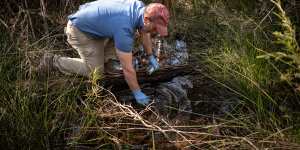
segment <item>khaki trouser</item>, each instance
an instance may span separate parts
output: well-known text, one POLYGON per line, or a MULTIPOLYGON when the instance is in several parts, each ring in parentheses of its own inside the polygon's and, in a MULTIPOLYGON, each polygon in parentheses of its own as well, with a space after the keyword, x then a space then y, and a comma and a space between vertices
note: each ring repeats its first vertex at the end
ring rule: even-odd
POLYGON ((112 40, 107 38, 103 38, 97 39, 93 38, 86 34, 82 32, 74 26, 72 24, 69 20, 65 31, 67 36, 67 40, 70 45, 77 51, 80 56, 80 58, 61 57, 57 56, 54 60, 54 65, 62 72, 66 74, 78 74, 84 76, 89 76, 91 72, 95 69, 99 69, 100 72, 104 72, 104 63, 111 59, 115 59, 116 57, 114 44, 112 40))

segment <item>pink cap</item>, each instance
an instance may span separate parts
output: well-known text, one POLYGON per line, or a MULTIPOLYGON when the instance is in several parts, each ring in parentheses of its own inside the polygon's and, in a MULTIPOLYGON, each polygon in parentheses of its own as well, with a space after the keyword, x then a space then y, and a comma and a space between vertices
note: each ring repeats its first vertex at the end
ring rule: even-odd
POLYGON ((167 27, 169 22, 169 17, 170 17, 168 9, 163 4, 157 3, 152 3, 147 6, 147 11, 150 17, 155 24, 156 29, 158 33, 162 36, 166 36, 168 35, 168 31, 167 27))

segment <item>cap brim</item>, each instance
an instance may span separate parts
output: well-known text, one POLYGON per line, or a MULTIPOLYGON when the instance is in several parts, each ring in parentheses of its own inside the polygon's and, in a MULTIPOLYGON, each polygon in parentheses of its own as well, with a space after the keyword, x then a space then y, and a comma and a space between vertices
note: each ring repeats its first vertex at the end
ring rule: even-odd
POLYGON ((168 35, 168 31, 167 26, 159 25, 161 24, 156 24, 156 27, 157 31, 160 35, 161 36, 167 36, 168 35))

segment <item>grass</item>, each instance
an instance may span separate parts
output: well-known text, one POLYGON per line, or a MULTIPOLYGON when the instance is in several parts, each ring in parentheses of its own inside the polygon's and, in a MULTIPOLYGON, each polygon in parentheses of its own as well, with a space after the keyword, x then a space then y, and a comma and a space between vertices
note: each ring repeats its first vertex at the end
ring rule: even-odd
MULTIPOLYGON (((295 136, 299 138, 299 131, 288 104, 290 98, 297 98, 297 93, 286 93, 290 88, 282 92, 278 92, 287 86, 282 86, 279 72, 285 72, 271 59, 257 59, 262 55, 274 50, 268 48, 278 48, 272 42, 271 30, 276 28, 265 30, 271 26, 267 20, 272 14, 273 9, 267 9, 263 16, 249 16, 249 9, 233 9, 241 5, 245 7, 249 2, 240 1, 228 6, 228 3, 220 1, 192 0, 194 1, 179 1, 172 6, 172 15, 176 17, 171 25, 171 35, 179 32, 184 34, 193 54, 197 56, 199 65, 204 70, 203 75, 221 86, 236 95, 234 100, 237 104, 232 112, 222 117, 209 116, 208 118, 201 117, 179 124, 171 120, 167 120, 157 114, 152 107, 140 108, 118 102, 112 93, 96 83, 102 78, 95 72, 90 79, 71 76, 58 77, 52 75, 41 80, 30 74, 27 58, 30 54, 34 55, 46 50, 75 55, 70 51, 64 51, 68 48, 64 43, 64 38, 61 34, 63 27, 52 27, 49 23, 47 35, 38 35, 37 32, 32 33, 30 22, 34 24, 39 20, 30 20, 29 13, 19 13, 26 16, 23 21, 17 21, 13 34, 9 34, 7 28, 2 26, 0 40, 1 45, 0 80, 0 146, 7 149, 49 149, 76 148, 80 149, 94 147, 101 149, 119 149, 142 148, 146 144, 153 149, 170 149, 174 148, 189 149, 256 149, 271 148, 294 149, 299 148, 295 136)), ((57 19, 48 22, 59 22, 69 9, 65 9, 58 13, 57 19)), ((68 6, 59 6, 66 8, 77 8, 67 2, 68 6)), ((191 112, 196 115, 206 116, 200 112, 191 112)), ((204 89, 208 92, 215 89, 204 89)), ((42 26, 39 30, 43 30, 42 26)))
MULTIPOLYGON (((264 129, 275 132, 287 126, 293 126, 295 122, 291 119, 291 113, 285 110, 293 108, 287 108, 286 104, 293 101, 298 101, 297 94, 293 92, 291 88, 283 85, 279 78, 284 73, 278 72, 280 66, 272 61, 257 59, 263 54, 261 49, 268 49, 268 52, 275 51, 278 47, 274 46, 271 33, 277 27, 266 29, 269 25, 267 19, 274 9, 272 7, 264 14, 267 16, 261 16, 262 20, 249 16, 245 13, 237 13, 229 11, 224 7, 224 3, 220 2, 212 2, 210 11, 212 14, 207 16, 197 17, 198 21, 194 20, 190 22, 199 25, 191 25, 192 32, 190 33, 194 44, 193 50, 195 54, 198 54, 200 61, 204 64, 207 71, 205 75, 231 91, 241 98, 239 100, 240 105, 238 106, 235 114, 242 114, 246 113, 254 115, 250 122, 254 122, 264 129), (198 43, 205 42, 206 47, 199 47, 198 43), (205 31, 199 34, 193 34, 200 30, 205 31), (208 23, 209 27, 205 27, 208 23), (282 92, 278 91, 280 88, 282 92)), ((282 44, 286 44, 286 48, 295 52, 295 48, 290 49, 297 44, 293 27, 291 23, 281 7, 280 2, 276 0, 274 8, 279 7, 279 16, 282 21, 283 29, 287 29, 283 33, 276 32, 275 36, 278 37, 276 42, 282 44), (280 37, 277 36, 280 33, 280 37)), ((294 53, 285 55, 292 58, 293 64, 298 57, 294 53)), ((285 60, 282 60, 286 63, 291 64, 285 60)), ((282 69, 287 69, 285 65, 282 69)), ((292 111, 298 111, 294 109, 292 111)), ((281 24, 279 20, 279 25, 281 24)))

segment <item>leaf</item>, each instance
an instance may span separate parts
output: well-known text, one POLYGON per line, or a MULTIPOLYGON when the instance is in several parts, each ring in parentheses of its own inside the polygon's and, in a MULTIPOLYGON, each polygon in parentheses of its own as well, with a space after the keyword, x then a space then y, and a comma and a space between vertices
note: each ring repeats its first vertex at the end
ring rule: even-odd
POLYGON ((264 55, 261 55, 255 57, 258 59, 270 59, 272 57, 268 54, 264 55))
MULTIPOLYGON (((295 78, 300 78, 300 73, 296 73, 294 74, 295 78)), ((297 87, 300 89, 300 86, 297 87)), ((300 90, 299 89, 299 91, 300 91, 300 90)))

